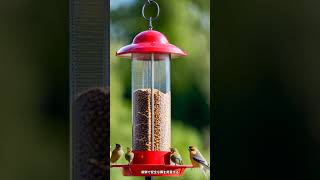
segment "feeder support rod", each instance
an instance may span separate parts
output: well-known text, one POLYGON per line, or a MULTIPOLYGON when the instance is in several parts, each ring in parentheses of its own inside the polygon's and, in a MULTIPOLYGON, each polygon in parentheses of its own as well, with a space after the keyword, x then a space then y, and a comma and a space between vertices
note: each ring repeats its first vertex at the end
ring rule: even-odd
POLYGON ((154 128, 155 124, 154 119, 154 91, 153 93, 154 89, 154 55, 152 52, 151 57, 151 110, 152 114, 151 112, 152 120, 152 134, 151 132, 152 136, 152 148, 153 152, 155 150, 154 145, 154 128))

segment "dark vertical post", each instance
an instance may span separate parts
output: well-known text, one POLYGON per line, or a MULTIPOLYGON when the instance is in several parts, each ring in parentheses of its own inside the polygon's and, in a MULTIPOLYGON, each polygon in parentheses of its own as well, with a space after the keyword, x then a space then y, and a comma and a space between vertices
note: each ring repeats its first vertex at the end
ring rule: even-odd
POLYGON ((145 180, 152 180, 154 178, 152 177, 145 177, 145 180))
POLYGON ((110 107, 109 100, 109 27, 109 0, 69 0, 70 5, 70 76, 70 156, 71 180, 109 179, 109 135, 109 123, 110 119, 109 114, 110 107))

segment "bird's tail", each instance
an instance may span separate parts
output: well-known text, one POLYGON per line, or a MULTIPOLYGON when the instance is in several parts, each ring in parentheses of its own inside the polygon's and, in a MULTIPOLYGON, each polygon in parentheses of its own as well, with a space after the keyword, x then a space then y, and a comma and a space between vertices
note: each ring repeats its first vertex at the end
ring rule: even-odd
POLYGON ((203 173, 206 179, 207 180, 208 180, 207 170, 204 168, 200 168, 202 169, 202 173, 203 173))
POLYGON ((204 170, 206 171, 210 171, 210 166, 209 165, 202 163, 204 164, 201 164, 204 170))

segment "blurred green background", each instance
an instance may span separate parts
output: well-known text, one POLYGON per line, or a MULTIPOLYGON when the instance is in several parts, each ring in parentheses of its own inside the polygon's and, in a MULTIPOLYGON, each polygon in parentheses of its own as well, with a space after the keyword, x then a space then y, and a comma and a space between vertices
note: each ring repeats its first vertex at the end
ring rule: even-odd
MULTIPOLYGON (((201 151, 207 160, 210 161, 210 51, 210 1, 206 0, 202 0, 194 1, 190 0, 172 1, 158 0, 161 9, 159 19, 153 22, 154 29, 165 34, 171 43, 176 45, 184 50, 188 53, 187 57, 179 59, 174 59, 171 63, 171 81, 172 87, 171 98, 172 124, 172 146, 177 147, 184 160, 184 164, 191 164, 189 159, 188 146, 193 145, 197 146, 201 151)), ((119 143, 125 147, 131 147, 131 80, 131 60, 115 58, 115 52, 121 47, 125 45, 130 44, 135 35, 144 30, 148 29, 148 22, 143 19, 141 15, 141 9, 145 1, 123 0, 111 0, 111 15, 110 19, 111 23, 110 35, 111 43, 110 49, 111 103, 111 140, 112 150, 115 146, 114 143, 119 143)), ((176 178, 162 177, 153 179, 183 179, 188 180, 205 179, 199 169, 187 169, 183 177, 176 178)), ((123 177, 121 173, 120 169, 113 168, 111 171, 111 179, 143 179, 140 177, 123 177)), ((146 7, 147 15, 154 15, 155 8, 151 7, 146 7)), ((126 163, 124 156, 118 163, 126 163)))
POLYGON ((214 100, 212 104, 214 108, 215 128, 215 142, 214 159, 217 161, 215 179, 220 180, 275 180, 279 179, 302 180, 320 180, 320 77, 320 32, 320 1, 308 0, 269 0, 265 1, 247 0, 238 1, 232 0, 215 0, 212 8, 213 30, 213 67, 213 90, 214 100))
POLYGON ((64 0, 53 1, 31 0, 1 0, 0 5, 0 78, 1 83, 0 94, 0 117, 1 121, 0 128, 0 180, 65 180, 69 179, 69 90, 68 70, 69 58, 69 41, 68 36, 69 12, 68 8, 69 2, 64 0))

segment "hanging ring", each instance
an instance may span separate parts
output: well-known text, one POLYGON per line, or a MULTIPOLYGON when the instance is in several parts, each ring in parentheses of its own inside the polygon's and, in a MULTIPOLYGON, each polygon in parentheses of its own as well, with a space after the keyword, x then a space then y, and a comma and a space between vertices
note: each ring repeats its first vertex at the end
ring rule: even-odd
POLYGON ((147 0, 143 6, 142 9, 142 14, 143 18, 147 20, 147 21, 151 21, 155 20, 159 17, 160 9, 160 8, 157 2, 153 0, 147 0), (145 8, 147 5, 151 5, 153 3, 156 5, 157 9, 157 13, 155 17, 151 17, 147 18, 145 15, 145 8))

